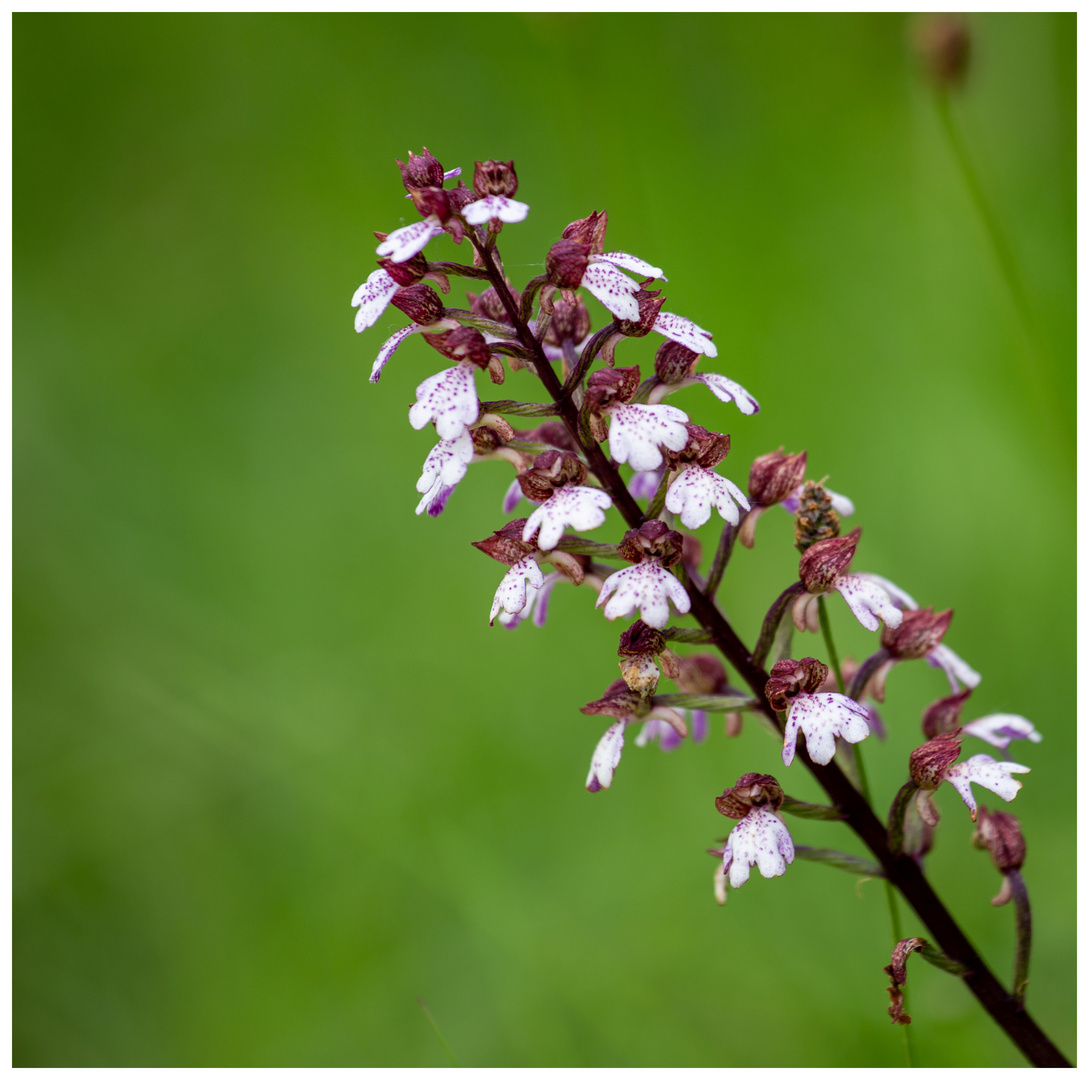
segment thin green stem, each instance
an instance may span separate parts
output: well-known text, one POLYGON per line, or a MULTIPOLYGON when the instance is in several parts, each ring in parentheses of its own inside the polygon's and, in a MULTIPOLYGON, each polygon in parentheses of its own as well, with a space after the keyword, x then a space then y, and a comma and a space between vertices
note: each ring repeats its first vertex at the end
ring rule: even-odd
POLYGON ((440 1030, 425 1001, 421 998, 417 998, 417 1002, 421 1010, 428 1021, 445 1054, 453 1067, 461 1067, 440 1030))
POLYGON ((818 596, 818 605, 819 621, 832 668, 835 676, 839 693, 845 694, 845 686, 839 662, 832 635, 830 624, 827 613, 824 596, 818 596))

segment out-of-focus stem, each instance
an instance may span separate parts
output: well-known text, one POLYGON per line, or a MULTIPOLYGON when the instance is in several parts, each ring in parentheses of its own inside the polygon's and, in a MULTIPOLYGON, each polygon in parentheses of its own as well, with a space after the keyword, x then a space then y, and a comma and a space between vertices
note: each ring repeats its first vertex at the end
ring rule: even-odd
POLYGON ((705 590, 707 595, 713 599, 716 593, 732 553, 738 530, 738 526, 726 522, 723 527, 718 547, 712 565, 705 590))
POLYGON ((1015 903, 1017 943, 1013 981, 1013 999, 1023 1008, 1028 979, 1032 932, 1031 914, 1027 889, 1020 871, 1015 869, 1008 872, 1007 877, 1015 903))

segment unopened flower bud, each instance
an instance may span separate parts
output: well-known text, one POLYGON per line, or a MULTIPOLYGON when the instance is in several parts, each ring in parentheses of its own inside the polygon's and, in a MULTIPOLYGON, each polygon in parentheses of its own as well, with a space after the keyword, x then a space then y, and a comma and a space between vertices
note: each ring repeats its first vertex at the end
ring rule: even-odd
POLYGON ((1020 870, 1025 860, 1026 845, 1018 819, 1012 815, 1001 811, 991 812, 981 805, 977 813, 976 830, 972 840, 974 845, 989 852, 997 869, 1004 875, 1013 870, 1020 870))
POLYGON ((782 446, 776 451, 765 454, 755 459, 750 471, 748 486, 750 500, 754 506, 770 507, 789 497, 803 482, 806 469, 806 451, 791 455, 784 454, 782 446))
POLYGON ((591 326, 590 315, 580 295, 576 295, 574 304, 561 299, 554 300, 552 315, 545 336, 546 343, 556 346, 561 346, 565 340, 575 343, 581 342, 588 336, 591 326))
POLYGON ((451 206, 450 193, 439 187, 425 187, 411 192, 412 200, 418 212, 425 218, 433 215, 444 224, 450 220, 453 211, 451 206))
MULTIPOLYGON (((449 206, 451 213, 458 214, 462 212, 467 205, 475 201, 477 197, 475 193, 465 185, 464 181, 459 180, 455 188, 447 191, 449 206)), ((459 241, 461 234, 461 229, 454 231, 454 239, 459 241)))
POLYGON ((409 152, 409 160, 407 164, 397 160, 405 187, 410 193, 418 189, 430 187, 441 187, 444 181, 444 170, 442 165, 424 146, 420 155, 409 152))
POLYGON ((656 655, 666 648, 666 640, 660 631, 647 625, 643 620, 639 619, 621 634, 618 649, 618 655, 622 657, 629 657, 645 654, 651 654, 656 655))
POLYGON ((474 328, 462 326, 450 331, 435 335, 424 333, 424 339, 434 348, 447 358, 456 362, 467 361, 482 369, 488 368, 491 360, 491 354, 486 341, 479 331, 474 328))
POLYGON ((699 354, 677 342, 667 339, 657 350, 654 362, 655 371, 659 379, 665 384, 674 385, 681 382, 691 374, 699 359, 699 354))
POLYGON ((961 84, 966 74, 970 58, 971 42, 968 25, 961 16, 953 14, 937 14, 921 18, 916 24, 913 35, 915 47, 931 79, 940 87, 952 88, 961 84))
POLYGON ((507 523, 502 529, 495 531, 493 535, 485 540, 472 542, 472 546, 507 566, 511 566, 537 550, 536 544, 522 540, 522 535, 527 519, 521 518, 507 523))
POLYGON ((707 653, 697 653, 684 656, 679 659, 679 670, 675 680, 683 692, 702 696, 722 693, 729 688, 726 672, 721 662, 714 655, 707 653))
POLYGON ((716 809, 725 816, 739 820, 747 816, 751 809, 762 807, 774 812, 779 810, 784 800, 784 794, 775 777, 768 774, 747 773, 740 777, 734 787, 725 791, 715 799, 716 809))
POLYGON ((517 193, 518 183, 512 160, 505 162, 494 160, 476 161, 473 179, 473 189, 480 198, 494 195, 512 197, 517 193))
POLYGON ((526 433, 525 437, 531 440, 541 442, 559 449, 577 452, 580 448, 567 427, 561 420, 548 420, 541 424, 535 431, 526 433))
POLYGON ((650 708, 639 693, 630 689, 623 679, 619 679, 610 685, 602 698, 589 703, 581 708, 580 712, 587 715, 607 715, 622 719, 646 713, 650 708))
POLYGON ((570 223, 563 231, 561 239, 574 241, 587 246, 593 254, 602 254, 604 250, 604 240, 607 223, 607 212, 603 211, 599 212, 595 211, 586 218, 570 223))
POLYGON ((545 269, 549 279, 557 288, 572 290, 580 286, 587 267, 590 250, 588 245, 569 240, 560 240, 552 246, 546 256, 545 269))
POLYGON ((837 578, 847 572, 860 539, 861 529, 857 528, 846 537, 837 537, 819 541, 805 550, 801 558, 799 568, 799 576, 808 593, 819 594, 829 591, 837 578))
POLYGON ((917 659, 925 656, 940 643, 953 615, 952 609, 935 614, 932 607, 904 611, 900 625, 895 629, 885 626, 881 638, 882 644, 893 657, 900 659, 917 659))
POLYGON ((427 326, 443 318, 445 309, 440 297, 429 285, 415 284, 398 290, 392 297, 390 302, 418 325, 427 326))
POLYGON ((831 497, 821 484, 808 480, 803 487, 799 500, 799 506, 795 518, 795 546, 803 553, 814 544, 839 536, 840 520, 832 505, 831 497))
POLYGON ((808 657, 801 660, 785 659, 778 661, 771 670, 770 677, 765 685, 765 694, 771 707, 778 712, 784 711, 788 708, 790 699, 799 695, 816 693, 824 682, 828 673, 828 667, 814 658, 808 657))
POLYGON ((909 761, 909 770, 912 781, 920 788, 927 790, 937 789, 949 767, 955 762, 960 753, 961 741, 954 732, 934 736, 926 743, 912 751, 909 761))
POLYGON ((922 729, 925 736, 931 740, 937 735, 953 732, 959 729, 961 712, 966 701, 972 692, 969 686, 959 693, 939 699, 927 707, 922 718, 922 729))
POLYGON ((634 294, 634 298, 639 307, 639 320, 619 320, 619 332, 629 337, 643 337, 651 332, 665 302, 660 290, 652 291, 641 289, 634 294))
POLYGON ((617 551, 621 557, 632 563, 640 563, 644 558, 653 557, 657 558, 662 566, 667 568, 676 564, 681 558, 683 543, 683 537, 678 531, 672 530, 662 521, 655 519, 644 524, 637 530, 628 530, 617 551))
MULTIPOLYGON (((494 287, 490 287, 478 296, 471 293, 467 293, 471 311, 476 315, 480 315, 493 321, 509 325, 510 321, 507 311, 494 287)), ((519 298, 517 293, 511 290, 516 303, 519 298)))

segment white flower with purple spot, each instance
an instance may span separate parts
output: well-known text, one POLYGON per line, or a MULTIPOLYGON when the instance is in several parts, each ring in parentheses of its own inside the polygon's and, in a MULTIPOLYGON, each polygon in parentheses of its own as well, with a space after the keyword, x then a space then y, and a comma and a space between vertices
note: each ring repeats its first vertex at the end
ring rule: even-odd
MULTIPOLYGON (((944 775, 944 779, 956 789, 970 811, 973 822, 976 817, 977 805, 970 785, 974 783, 989 790, 1007 802, 1011 801, 1023 785, 1012 777, 1011 773, 1029 773, 1031 768, 1009 761, 999 762, 987 754, 980 754, 951 766, 944 775)), ((929 792, 925 790, 919 792, 919 797, 928 796, 929 792)))
POLYGON ((525 607, 518 613, 501 612, 498 617, 501 625, 508 629, 514 629, 523 621, 530 618, 534 626, 543 627, 546 622, 551 591, 558 582, 566 578, 559 571, 544 575, 541 587, 529 592, 525 607))
POLYGON ((637 471, 644 472, 658 469, 663 463, 660 445, 676 452, 684 448, 688 440, 688 432, 685 426, 689 418, 683 411, 668 405, 649 405, 617 403, 602 409, 602 414, 611 418, 608 436, 609 453, 619 463, 628 463, 637 471))
POLYGON ((521 613, 527 606, 527 585, 535 591, 540 589, 544 582, 543 573, 533 556, 526 556, 512 565, 502 580, 495 594, 490 614, 490 624, 494 624, 495 616, 502 610, 513 616, 521 613))
POLYGON ((436 374, 425 380, 417 387, 417 400, 410 408, 409 421, 417 431, 433 421, 440 439, 455 441, 479 417, 479 400, 477 396, 473 374, 475 368, 470 364, 460 364, 436 374))
POLYGON ((840 593, 857 619, 867 630, 876 631, 882 621, 890 628, 897 628, 902 620, 902 613, 882 587, 863 575, 855 574, 843 574, 836 578, 827 593, 817 594, 805 592, 796 599, 792 611, 793 620, 798 631, 820 632, 818 598, 834 590, 840 593))
MULTIPOLYGON (((670 312, 659 312, 652 326, 653 330, 666 338, 684 346, 694 352, 714 359, 717 355, 717 349, 713 342, 711 333, 705 330, 690 320, 670 312)), ((708 382, 704 376, 695 376, 700 381, 708 382)), ((711 384, 706 384, 715 392, 711 384)))
POLYGON ((723 871, 728 874, 730 886, 740 888, 749 879, 751 867, 755 865, 764 878, 780 877, 794 858, 794 846, 788 829, 776 813, 764 807, 753 807, 732 829, 723 852, 723 871))
POLYGON ((962 734, 975 736, 1003 751, 1007 750, 1012 740, 1026 739, 1037 744, 1043 737, 1028 718, 1013 714, 992 714, 967 723, 962 727, 962 734))
POLYGON ((669 619, 669 602, 672 602, 678 613, 685 614, 690 610, 691 601, 682 583, 653 557, 648 557, 638 563, 615 572, 605 579, 596 606, 605 605, 604 614, 609 621, 627 616, 639 608, 640 616, 647 625, 659 629, 665 627, 669 619))
POLYGON ((813 761, 822 765, 829 764, 835 753, 835 740, 837 736, 852 744, 860 742, 870 734, 867 709, 847 696, 836 693, 824 693, 808 694, 802 693, 791 699, 788 707, 782 760, 788 767, 793 761, 799 732, 805 736, 807 753, 813 761))
POLYGON ((715 472, 693 464, 686 464, 670 486, 665 499, 666 510, 679 515, 681 521, 687 528, 698 529, 710 519, 712 508, 717 509, 724 520, 735 526, 740 521, 739 505, 747 511, 751 508, 747 496, 731 481, 715 472))
POLYGON ((381 257, 388 257, 393 263, 401 263, 411 258, 423 249, 431 239, 445 231, 438 215, 432 214, 418 222, 415 222, 389 233, 386 240, 382 241, 376 249, 376 253, 381 257))
POLYGON ((530 542, 539 529, 537 544, 540 549, 547 551, 554 548, 568 526, 577 530, 589 530, 599 526, 605 522, 605 510, 612 506, 611 496, 600 489, 569 484, 555 490, 549 499, 537 506, 526 522, 522 537, 525 542, 530 542))
POLYGON ((468 429, 464 429, 454 440, 442 439, 429 453, 424 464, 422 474, 416 485, 416 490, 424 496, 416 509, 417 516, 426 512, 433 517, 441 513, 449 496, 466 474, 474 453, 472 439, 468 429))
POLYGON ((525 219, 530 209, 528 205, 504 196, 495 194, 481 198, 467 205, 462 212, 466 222, 473 225, 483 225, 494 218, 507 223, 518 223, 525 219))
POLYGON ((624 731, 627 721, 623 719, 619 719, 607 729, 594 750, 586 783, 586 789, 591 792, 596 792, 610 787, 617 767, 620 761, 624 744, 624 731))

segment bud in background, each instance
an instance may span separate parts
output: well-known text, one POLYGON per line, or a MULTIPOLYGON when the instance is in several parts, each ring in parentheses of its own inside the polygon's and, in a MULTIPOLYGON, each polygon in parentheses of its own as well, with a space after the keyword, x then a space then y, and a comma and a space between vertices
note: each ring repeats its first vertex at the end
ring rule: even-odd
POLYGON ((806 469, 806 451, 791 455, 785 454, 782 447, 777 450, 756 458, 750 470, 748 487, 751 509, 742 522, 737 540, 746 548, 753 548, 756 522, 764 511, 792 496, 803 482, 806 469))
POLYGON ((935 14, 920 18, 915 24, 913 30, 913 44, 927 74, 937 87, 944 90, 958 88, 964 81, 969 64, 971 51, 971 38, 968 24, 962 16, 954 14, 935 14))

